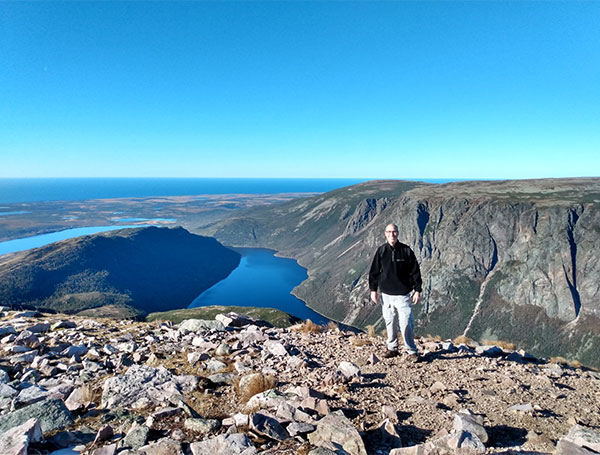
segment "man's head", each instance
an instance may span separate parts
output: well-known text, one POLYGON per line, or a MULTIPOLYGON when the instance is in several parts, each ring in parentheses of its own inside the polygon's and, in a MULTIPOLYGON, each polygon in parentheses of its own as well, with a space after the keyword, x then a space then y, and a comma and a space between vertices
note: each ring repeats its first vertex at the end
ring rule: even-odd
POLYGON ((388 243, 392 246, 397 242, 398 234, 398 227, 394 224, 388 224, 385 229, 385 236, 388 243))

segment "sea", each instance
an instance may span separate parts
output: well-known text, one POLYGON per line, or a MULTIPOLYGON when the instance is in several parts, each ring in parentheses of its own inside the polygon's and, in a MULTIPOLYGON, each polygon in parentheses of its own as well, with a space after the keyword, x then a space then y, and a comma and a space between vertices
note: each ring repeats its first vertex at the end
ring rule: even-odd
MULTIPOLYGON (((36 202, 45 201, 103 199, 108 198, 199 195, 206 194, 266 194, 289 193, 320 193, 371 180, 356 178, 0 178, 0 204, 36 202)), ((461 179, 409 179, 431 183, 445 183, 461 179)))

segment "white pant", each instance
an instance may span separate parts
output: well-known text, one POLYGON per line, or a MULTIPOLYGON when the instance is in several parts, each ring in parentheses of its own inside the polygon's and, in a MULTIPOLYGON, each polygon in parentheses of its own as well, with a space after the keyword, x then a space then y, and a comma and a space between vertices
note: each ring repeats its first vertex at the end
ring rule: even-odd
POLYGON ((387 349, 394 351, 398 350, 398 329, 400 328, 406 352, 410 354, 417 354, 417 348, 414 341, 414 330, 410 295, 389 295, 382 293, 382 313, 386 325, 387 337, 387 349))

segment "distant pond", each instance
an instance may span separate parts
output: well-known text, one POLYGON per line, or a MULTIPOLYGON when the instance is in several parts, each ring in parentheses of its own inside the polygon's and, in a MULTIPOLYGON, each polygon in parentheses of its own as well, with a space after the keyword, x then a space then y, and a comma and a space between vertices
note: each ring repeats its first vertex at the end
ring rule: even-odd
POLYGON ((326 324, 329 320, 323 316, 307 307, 305 303, 291 294, 292 289, 308 277, 305 269, 298 265, 295 260, 275 256, 275 251, 261 248, 235 248, 242 256, 239 266, 226 278, 202 293, 190 304, 189 308, 215 305, 275 308, 286 312, 303 319, 310 319, 317 324, 326 324))

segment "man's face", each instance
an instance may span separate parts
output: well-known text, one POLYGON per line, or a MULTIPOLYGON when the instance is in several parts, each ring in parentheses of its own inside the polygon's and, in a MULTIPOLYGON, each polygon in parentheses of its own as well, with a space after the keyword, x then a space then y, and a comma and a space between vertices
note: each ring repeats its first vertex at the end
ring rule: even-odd
POLYGON ((385 230, 385 234, 387 242, 392 246, 396 243, 398 235, 398 231, 396 227, 393 225, 388 225, 385 230))

